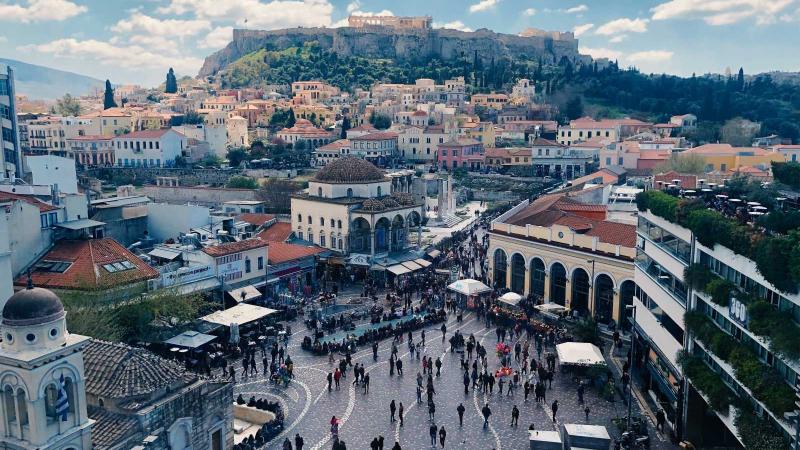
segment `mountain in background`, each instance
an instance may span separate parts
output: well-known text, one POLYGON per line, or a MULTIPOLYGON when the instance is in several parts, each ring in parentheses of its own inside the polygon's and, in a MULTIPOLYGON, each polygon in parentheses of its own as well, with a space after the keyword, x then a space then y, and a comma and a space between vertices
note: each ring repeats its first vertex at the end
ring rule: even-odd
POLYGON ((24 95, 31 99, 48 100, 59 98, 68 93, 77 96, 85 95, 91 93, 96 89, 103 89, 104 81, 83 75, 10 59, 0 58, 0 64, 10 65, 14 70, 16 94, 24 95))

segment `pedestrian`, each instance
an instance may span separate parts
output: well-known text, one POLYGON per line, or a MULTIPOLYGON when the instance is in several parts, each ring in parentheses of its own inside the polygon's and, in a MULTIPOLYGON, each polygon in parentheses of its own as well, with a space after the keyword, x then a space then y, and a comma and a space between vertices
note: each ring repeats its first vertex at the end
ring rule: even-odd
POLYGON ((436 445, 436 438, 438 430, 438 428, 436 424, 432 423, 429 428, 429 432, 431 441, 431 447, 435 447, 436 445))
POLYGON ((585 416, 586 420, 587 423, 589 420, 590 409, 589 406, 586 406, 584 409, 585 416))
POLYGON ((389 408, 390 410, 390 423, 396 422, 395 421, 396 405, 394 399, 390 402, 389 408))
POLYGON ((559 406, 557 398, 552 404, 551 408, 552 410, 553 420, 554 424, 557 420, 556 416, 557 414, 558 408, 559 406))
POLYGON ((397 358, 395 365, 396 365, 396 369, 398 373, 399 377, 403 375, 403 367, 402 360, 398 359, 397 358))
POLYGON ((459 418, 459 426, 462 427, 463 425, 463 418, 465 410, 463 403, 460 403, 457 408, 457 410, 459 418))
POLYGON ((488 403, 486 403, 484 407, 483 407, 481 411, 484 418, 484 423, 483 427, 485 428, 488 427, 489 419, 492 413, 488 403))
POLYGON ((297 433, 294 438, 295 444, 295 450, 302 450, 304 445, 304 439, 297 433))
POLYGON ((283 450, 292 450, 292 445, 288 437, 284 440, 284 441, 282 446, 283 450))
MULTIPOLYGON (((379 435, 378 438, 378 446, 379 450, 383 450, 384 444, 384 437, 381 435, 379 435)), ((396 444, 397 446, 397 443, 396 444)))
POLYGON ((656 411, 657 426, 657 430, 661 431, 663 434, 664 430, 664 427, 666 419, 664 410, 660 408, 659 408, 657 412, 656 411))
POLYGON ((334 372, 333 377, 335 382, 335 386, 336 390, 340 390, 340 381, 342 374, 342 373, 337 367, 334 372))
POLYGON ((585 388, 583 383, 584 382, 580 381, 577 389, 578 399, 579 404, 583 404, 584 402, 584 392, 585 388))
POLYGON ((429 416, 429 420, 434 421, 435 419, 435 404, 433 401, 429 401, 428 406, 429 416))
POLYGON ((402 449, 398 441, 397 440, 391 450, 402 450, 402 449))
POLYGON ((439 377, 440 375, 440 374, 442 363, 441 359, 438 356, 435 363, 436 369, 436 376, 439 377))
POLYGON ((232 364, 229 369, 229 375, 233 383, 237 383, 236 382, 235 370, 232 364))
POLYGON ((514 405, 512 409, 511 416, 511 426, 514 427, 514 426, 518 426, 518 421, 520 412, 517 406, 518 405, 514 405))
POLYGON ((373 450, 378 450, 378 440, 376 436, 371 442, 370 445, 370 449, 373 450))
POLYGON ((470 380, 469 373, 465 370, 463 377, 464 390, 464 394, 467 395, 468 393, 468 389, 470 384, 470 380))
POLYGON ((400 402, 398 411, 399 413, 399 425, 402 427, 404 424, 404 406, 402 402, 400 402))
POLYGON ((497 383, 498 385, 499 391, 499 395, 502 396, 503 394, 503 389, 505 384, 505 380, 504 377, 500 377, 497 383))
POLYGON ((443 323, 440 328, 442 333, 442 343, 444 343, 447 329, 446 324, 443 323))
POLYGON ((368 394, 369 392, 370 379, 370 375, 368 373, 362 377, 363 381, 364 394, 368 394))
POLYGON ((422 389, 420 385, 417 385, 416 390, 417 398, 417 402, 420 403, 422 402, 422 389))
POLYGON ((438 433, 439 435, 439 441, 442 448, 444 448, 445 444, 446 434, 447 434, 444 426, 445 425, 441 426, 438 433))
POLYGON ((524 401, 527 401, 531 387, 530 381, 526 379, 526 380, 523 387, 524 387, 524 401))

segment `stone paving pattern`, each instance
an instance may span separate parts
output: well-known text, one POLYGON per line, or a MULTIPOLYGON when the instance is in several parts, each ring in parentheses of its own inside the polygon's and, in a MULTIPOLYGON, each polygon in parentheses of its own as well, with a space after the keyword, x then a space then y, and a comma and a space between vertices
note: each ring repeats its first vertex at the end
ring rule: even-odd
MULTIPOLYGON (((327 391, 326 374, 334 368, 326 356, 313 356, 300 349, 299 344, 306 332, 301 321, 292 324, 295 333, 289 343, 289 352, 295 364, 295 379, 286 388, 273 386, 262 375, 243 379, 238 369, 235 395, 242 394, 246 399, 253 395, 280 401, 287 412, 285 431, 267 445, 267 449, 281 449, 284 438, 300 433, 305 441, 305 449, 331 449, 329 422, 333 414, 341 420, 339 435, 349 449, 367 449, 374 436, 385 436, 384 449, 389 450, 397 439, 404 450, 430 448, 429 421, 425 394, 421 405, 416 402, 416 372, 421 370, 420 360, 410 358, 406 343, 398 345, 398 353, 404 363, 404 375, 389 376, 388 360, 391 350, 391 338, 380 342, 378 361, 373 361, 371 347, 361 347, 352 360, 364 364, 370 376, 370 391, 365 395, 361 386, 353 386, 352 369, 348 367, 347 378, 342 378, 340 390, 327 391), (405 406, 404 426, 400 428, 399 421, 390 424, 389 404, 392 399, 405 406)), ((585 401, 591 410, 588 422, 584 414, 584 406, 578 403, 575 383, 570 375, 557 373, 551 389, 547 391, 547 404, 536 403, 532 392, 526 403, 521 385, 512 396, 498 395, 496 384, 493 395, 486 395, 471 389, 465 396, 458 354, 449 352, 449 342, 442 342, 439 324, 426 329, 425 356, 441 357, 443 363, 441 377, 434 377, 436 413, 436 424, 447 429, 445 448, 492 449, 529 449, 528 427, 532 422, 539 430, 556 430, 561 423, 586 423, 606 426, 612 437, 619 436, 612 419, 627 415, 627 407, 619 398, 613 403, 600 398, 595 388, 586 389, 585 401), (492 411, 489 428, 484 429, 480 410, 487 401, 492 411), (519 427, 511 427, 511 408, 516 404, 520 410, 519 427), (463 427, 459 427, 456 408, 461 401, 466 409, 463 427), (559 399, 558 422, 553 424, 550 406, 554 399, 559 399)), ((471 333, 487 348, 490 371, 498 368, 500 364, 494 350, 497 341, 494 327, 489 328, 472 313, 466 313, 461 324, 456 322, 455 315, 448 315, 448 338, 458 328, 467 338, 471 333)), ((677 449, 651 430, 652 449, 677 449)), ((421 338, 418 330, 414 335, 415 342, 421 338)), ((634 404, 635 415, 639 410, 639 404, 634 404)))

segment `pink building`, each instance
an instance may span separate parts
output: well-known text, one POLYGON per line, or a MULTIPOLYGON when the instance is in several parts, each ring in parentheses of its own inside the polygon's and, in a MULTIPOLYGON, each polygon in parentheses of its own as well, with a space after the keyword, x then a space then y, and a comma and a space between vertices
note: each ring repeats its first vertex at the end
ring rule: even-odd
POLYGON ((474 139, 462 138, 458 138, 438 145, 438 164, 442 169, 447 170, 463 167, 469 170, 479 170, 484 166, 485 156, 483 144, 474 139))

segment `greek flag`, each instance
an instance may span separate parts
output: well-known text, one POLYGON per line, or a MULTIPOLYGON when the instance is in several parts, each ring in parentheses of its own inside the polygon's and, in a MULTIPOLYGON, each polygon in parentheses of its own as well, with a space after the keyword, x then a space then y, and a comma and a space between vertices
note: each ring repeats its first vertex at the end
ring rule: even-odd
POLYGON ((67 416, 69 409, 69 402, 67 393, 65 387, 65 380, 63 374, 61 374, 59 382, 59 388, 57 400, 56 405, 56 414, 61 416, 61 421, 67 421, 67 416))

